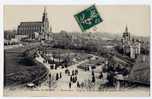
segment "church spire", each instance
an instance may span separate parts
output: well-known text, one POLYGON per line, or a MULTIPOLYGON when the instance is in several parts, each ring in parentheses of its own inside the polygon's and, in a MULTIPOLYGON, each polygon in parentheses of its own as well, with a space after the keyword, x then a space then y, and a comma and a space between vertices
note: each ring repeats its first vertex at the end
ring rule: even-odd
POLYGON ((126 24, 125 32, 128 33, 128 28, 126 24))
POLYGON ((128 41, 130 40, 130 33, 128 32, 128 28, 126 24, 125 31, 123 34, 123 38, 128 41))
POLYGON ((43 24, 44 28, 43 26, 44 30, 43 32, 46 33, 50 32, 49 31, 49 21, 47 15, 46 7, 44 7, 44 10, 42 20, 43 24))
POLYGON ((47 14, 46 7, 45 5, 44 10, 42 19, 43 23, 44 21, 48 21, 47 14))
POLYGON ((46 10, 46 6, 44 6, 44 14, 47 13, 46 10))

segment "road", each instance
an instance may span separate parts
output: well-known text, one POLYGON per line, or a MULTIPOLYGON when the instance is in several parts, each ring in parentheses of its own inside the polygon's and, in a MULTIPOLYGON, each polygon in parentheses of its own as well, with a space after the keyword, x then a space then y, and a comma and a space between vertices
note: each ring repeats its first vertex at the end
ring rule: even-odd
MULTIPOLYGON (((55 80, 56 74, 56 73, 60 73, 61 71, 62 75, 62 78, 57 81, 53 82, 56 83, 51 87, 55 90, 69 90, 68 83, 69 85, 70 75, 69 77, 66 73, 65 75, 65 70, 68 69, 70 71, 77 69, 78 69, 79 73, 77 76, 77 77, 79 81, 83 81, 85 79, 89 79, 90 76, 91 78, 91 74, 90 72, 86 72, 76 67, 79 66, 81 64, 82 64, 89 61, 90 60, 86 59, 84 60, 83 60, 77 63, 72 65, 67 68, 58 68, 56 71, 55 69, 53 70, 49 68, 49 64, 46 63, 43 65, 47 67, 45 68, 48 68, 50 75, 51 73, 52 78, 54 78, 55 80)), ((36 88, 36 90, 49 89, 49 84, 48 86, 49 79, 48 77, 47 81, 46 81, 36 88)), ((36 57, 37 61, 38 61, 42 63, 43 63, 43 60, 45 60, 41 57, 37 58, 36 57)), ((77 86, 75 85, 74 85, 75 87, 73 87, 73 90, 77 88, 74 88, 77 86)))

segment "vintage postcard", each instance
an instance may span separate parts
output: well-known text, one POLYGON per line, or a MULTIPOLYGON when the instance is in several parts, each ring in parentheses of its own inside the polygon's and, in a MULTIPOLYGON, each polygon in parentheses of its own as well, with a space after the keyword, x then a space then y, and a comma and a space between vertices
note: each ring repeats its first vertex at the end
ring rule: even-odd
POLYGON ((101 5, 91 4, 89 5, 3 5, 4 13, 4 96, 129 96, 150 96, 150 6, 146 5, 101 5))

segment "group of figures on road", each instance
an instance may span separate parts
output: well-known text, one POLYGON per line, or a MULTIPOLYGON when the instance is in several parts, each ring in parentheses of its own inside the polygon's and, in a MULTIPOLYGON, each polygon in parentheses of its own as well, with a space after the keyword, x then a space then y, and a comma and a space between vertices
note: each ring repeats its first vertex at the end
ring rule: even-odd
MULTIPOLYGON (((97 80, 99 81, 100 79, 101 83, 101 86, 108 87, 116 87, 117 90, 118 88, 119 90, 120 86, 124 86, 124 78, 128 76, 129 72, 129 69, 126 67, 119 64, 113 64, 109 61, 110 62, 106 61, 102 64, 105 64, 100 68, 102 68, 102 72, 101 70, 98 77, 96 74, 97 74, 94 70, 95 68, 90 70, 89 73, 90 71, 91 77, 90 75, 89 79, 85 80, 85 78, 83 81, 79 81, 79 78, 80 76, 78 76, 79 70, 78 68, 70 70, 67 66, 64 70, 66 71, 62 72, 60 71, 55 74, 55 76, 54 80, 57 81, 63 77, 63 73, 69 77, 69 85, 68 83, 70 90, 74 84, 75 86, 76 84, 77 88, 89 87, 88 86, 92 88, 94 86, 95 86, 97 80), (87 86, 86 84, 87 81, 87 86)), ((88 72, 86 71, 84 70, 84 72, 88 72)), ((49 76, 51 77, 51 73, 49 76)), ((59 69, 63 70, 62 68, 59 69)), ((50 69, 52 69, 51 67, 50 69)), ((81 75, 81 73, 79 74, 81 75)))

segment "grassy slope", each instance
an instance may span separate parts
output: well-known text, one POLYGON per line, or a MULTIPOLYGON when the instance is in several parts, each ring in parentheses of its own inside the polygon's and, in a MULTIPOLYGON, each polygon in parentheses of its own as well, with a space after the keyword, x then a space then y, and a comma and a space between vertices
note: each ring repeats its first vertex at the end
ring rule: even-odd
POLYGON ((37 64, 32 61, 25 59, 22 55, 22 54, 24 51, 24 49, 23 48, 19 48, 17 49, 13 49, 5 51, 5 54, 4 59, 5 57, 4 65, 5 63, 4 69, 5 73, 4 71, 4 83, 5 81, 4 85, 6 86, 11 85, 15 85, 28 82, 33 80, 33 79, 37 78, 41 75, 45 73, 43 72, 46 72, 46 68, 39 64, 37 64), (24 65, 23 62, 22 63, 21 65, 21 61, 25 61, 24 65), (27 63, 28 61, 29 63, 28 65, 27 63))

